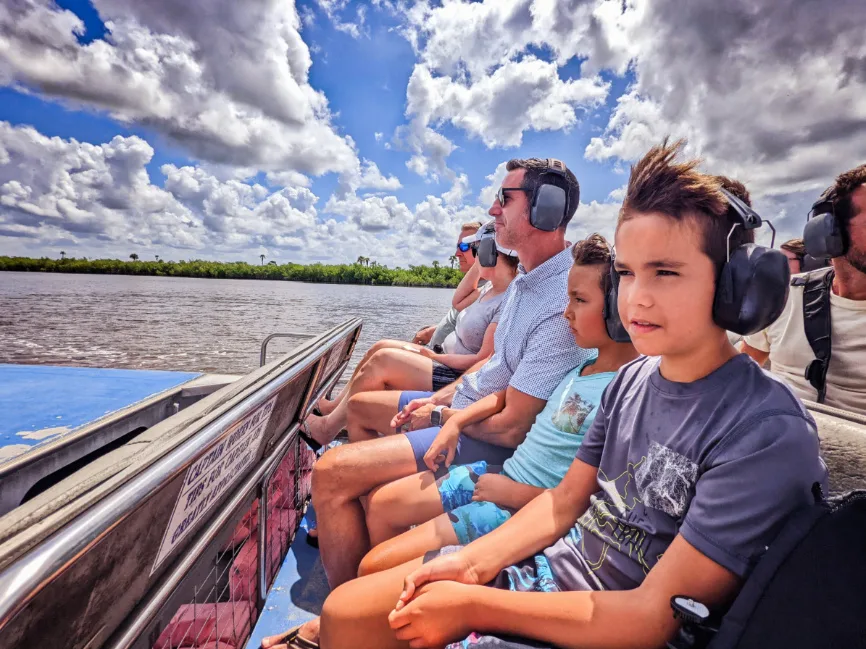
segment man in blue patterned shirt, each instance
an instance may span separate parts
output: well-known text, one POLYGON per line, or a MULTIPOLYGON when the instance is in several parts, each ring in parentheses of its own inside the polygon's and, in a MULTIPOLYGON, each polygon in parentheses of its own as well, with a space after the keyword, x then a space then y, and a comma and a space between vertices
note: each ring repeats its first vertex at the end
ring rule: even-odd
POLYGON ((432 395, 424 394, 404 408, 409 395, 393 391, 355 394, 350 403, 350 426, 362 421, 372 431, 388 431, 392 423, 410 431, 338 447, 327 451, 313 468, 313 502, 316 509, 320 552, 331 588, 355 577, 361 559, 370 547, 361 498, 377 486, 425 470, 423 457, 439 429, 430 422, 444 423, 452 413, 488 395, 505 390, 505 405, 502 411, 465 429, 453 463, 462 464, 483 460, 500 465, 523 440, 534 419, 564 376, 595 353, 577 347, 563 315, 567 302, 567 276, 573 261, 565 240, 565 230, 579 203, 579 186, 574 174, 557 160, 517 159, 507 162, 508 173, 488 213, 494 218, 497 244, 516 250, 521 261, 518 277, 509 285, 494 340, 495 352, 491 358, 466 372, 462 379, 432 395), (551 222, 551 205, 559 205, 560 215, 551 222))

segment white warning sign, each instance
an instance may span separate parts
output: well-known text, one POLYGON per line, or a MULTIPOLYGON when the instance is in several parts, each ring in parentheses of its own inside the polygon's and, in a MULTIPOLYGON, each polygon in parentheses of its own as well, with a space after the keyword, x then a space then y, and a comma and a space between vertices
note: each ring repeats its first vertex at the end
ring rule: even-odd
POLYGON ((206 454, 195 462, 187 471, 169 523, 165 531, 151 574, 206 514, 228 488, 232 486, 254 460, 277 398, 275 396, 231 427, 206 454))

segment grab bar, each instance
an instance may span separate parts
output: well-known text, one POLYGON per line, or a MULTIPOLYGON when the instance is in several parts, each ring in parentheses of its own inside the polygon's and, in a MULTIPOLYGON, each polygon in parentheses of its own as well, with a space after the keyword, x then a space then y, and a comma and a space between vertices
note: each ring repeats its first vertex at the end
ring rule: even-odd
POLYGON ((288 332, 284 333, 273 333, 265 338, 261 345, 260 354, 260 367, 266 365, 266 360, 267 348, 270 341, 275 338, 280 337, 314 338, 317 334, 312 334, 300 332, 288 332))

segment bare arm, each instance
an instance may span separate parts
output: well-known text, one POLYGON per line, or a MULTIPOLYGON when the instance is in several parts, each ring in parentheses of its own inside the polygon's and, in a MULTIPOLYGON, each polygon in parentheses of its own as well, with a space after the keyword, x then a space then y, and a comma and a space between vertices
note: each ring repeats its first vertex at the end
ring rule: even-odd
POLYGON ((466 426, 470 425, 483 420, 501 411, 505 406, 505 397, 506 391, 503 390, 498 392, 491 394, 477 401, 461 410, 454 410, 449 408, 443 411, 443 422, 447 422, 461 430, 466 426))
POLYGON ((515 448, 522 442, 539 412, 545 407, 547 401, 528 395, 510 386, 506 390, 505 407, 501 412, 467 428, 462 432, 475 439, 506 447, 515 448))
POLYGON ((438 354, 430 352, 421 352, 426 356, 431 359, 456 370, 465 370, 474 365, 479 361, 485 361, 494 353, 494 337, 497 326, 497 323, 491 323, 486 329, 481 348, 476 354, 438 354))
POLYGON ((432 326, 425 327, 419 330, 415 335, 412 340, 413 343, 421 345, 425 345, 428 344, 436 330, 436 325, 430 325, 432 326))
POLYGON ((686 595, 702 602, 712 609, 730 601, 741 584, 735 575, 699 552, 678 535, 638 589, 624 591, 541 593, 521 593, 474 586, 476 604, 472 607, 473 627, 486 633, 517 635, 568 648, 612 649, 622 647, 652 649, 663 645, 674 636, 679 624, 673 617, 669 602, 672 596, 686 595))
POLYGON ((770 353, 755 348, 751 346, 744 340, 740 343, 740 351, 750 357, 757 362, 762 368, 769 357, 770 353))
POLYGON ((464 276, 456 288, 452 298, 452 305, 457 311, 461 311, 476 301, 479 294, 478 283, 480 279, 480 265, 477 261, 464 276))
POLYGON ((505 567, 516 563, 552 545, 570 530, 579 516, 589 507, 590 497, 597 489, 597 468, 575 459, 565 476, 557 487, 543 492, 515 514, 500 527, 468 545, 461 551, 479 578, 479 583, 488 583, 505 567))
POLYGON ((500 506, 517 510, 522 508, 544 492, 544 488, 516 481, 501 473, 487 473, 480 476, 476 484, 472 499, 476 502, 489 501, 500 506))

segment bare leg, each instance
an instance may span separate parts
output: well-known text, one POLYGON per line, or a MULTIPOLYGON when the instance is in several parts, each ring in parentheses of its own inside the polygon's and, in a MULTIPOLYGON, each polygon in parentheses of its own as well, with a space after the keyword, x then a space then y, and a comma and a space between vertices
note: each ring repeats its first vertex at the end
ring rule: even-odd
POLYGON ((396 432, 391 426, 391 420, 397 414, 400 396, 400 391, 373 391, 360 393, 352 396, 347 403, 347 430, 351 441, 376 438, 380 435, 392 435, 396 432))
POLYGON ((388 390, 432 390, 432 371, 433 365, 431 360, 418 354, 400 349, 385 349, 376 352, 346 387, 347 395, 329 416, 321 417, 311 416, 307 418, 307 424, 314 439, 322 444, 330 443, 347 423, 348 415, 348 401, 354 395, 362 392, 388 390))
POLYGON ((352 375, 347 383, 338 395, 331 400, 323 398, 319 400, 318 406, 322 414, 326 416, 333 412, 342 401, 347 398, 349 393, 348 386, 351 380, 355 378, 361 369, 377 351, 384 349, 402 349, 407 346, 417 349, 421 346, 403 341, 388 339, 383 339, 373 344, 358 363, 352 375))
POLYGON ((328 451, 314 464, 312 478, 312 499, 317 515, 320 554, 329 583, 334 588, 355 577, 361 560, 370 549, 364 510, 359 499, 377 486, 416 473, 417 466, 410 443, 404 435, 394 435, 388 437, 339 446, 328 451))
POLYGON ((323 605, 320 633, 320 646, 324 649, 400 649, 408 647, 407 643, 396 640, 388 622, 388 615, 394 607, 402 591, 405 577, 421 565, 423 560, 418 559, 388 570, 348 582, 333 591, 323 605))
POLYGON ((443 507, 434 474, 428 470, 382 485, 371 492, 366 506, 367 522, 371 543, 373 547, 408 530, 411 526, 426 522, 443 513, 443 507))
POLYGON ((458 539, 447 513, 436 517, 374 547, 362 560, 359 569, 359 577, 389 569, 416 558, 423 558, 427 552, 458 544, 458 539))

